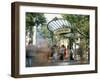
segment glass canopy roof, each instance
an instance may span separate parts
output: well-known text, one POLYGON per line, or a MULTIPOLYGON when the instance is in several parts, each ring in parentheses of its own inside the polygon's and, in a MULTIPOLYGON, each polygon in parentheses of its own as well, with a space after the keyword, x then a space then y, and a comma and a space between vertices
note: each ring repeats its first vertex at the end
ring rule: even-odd
POLYGON ((70 32, 72 30, 70 30, 72 26, 71 26, 70 22, 65 19, 61 18, 57 19, 59 18, 56 17, 50 21, 47 26, 50 31, 53 32, 57 32, 55 33, 59 32, 63 32, 61 31, 66 32, 70 32))
POLYGON ((47 27, 49 31, 53 32, 54 34, 59 34, 62 35, 63 34, 63 36, 70 37, 74 36, 74 37, 82 37, 81 35, 83 35, 84 37, 88 37, 81 31, 78 28, 74 28, 68 20, 62 18, 57 18, 56 16, 55 18, 52 19, 51 21, 47 24, 47 27), (71 31, 74 29, 74 32, 71 31), (80 35, 79 34, 80 34, 80 35))

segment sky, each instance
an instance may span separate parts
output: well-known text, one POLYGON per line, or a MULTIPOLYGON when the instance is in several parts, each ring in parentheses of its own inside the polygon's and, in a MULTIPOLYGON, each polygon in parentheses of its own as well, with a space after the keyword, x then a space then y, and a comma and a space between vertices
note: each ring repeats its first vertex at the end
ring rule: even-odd
POLYGON ((53 18, 57 17, 58 18, 62 18, 61 14, 44 14, 47 20, 47 22, 51 21, 53 18))

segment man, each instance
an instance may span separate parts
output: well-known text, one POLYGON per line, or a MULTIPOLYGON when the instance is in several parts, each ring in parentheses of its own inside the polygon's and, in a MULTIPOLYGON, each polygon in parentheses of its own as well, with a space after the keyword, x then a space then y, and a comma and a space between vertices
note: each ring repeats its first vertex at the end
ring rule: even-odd
POLYGON ((29 41, 28 45, 26 47, 26 65, 27 67, 31 67, 32 66, 32 62, 33 52, 33 46, 32 41, 29 41))

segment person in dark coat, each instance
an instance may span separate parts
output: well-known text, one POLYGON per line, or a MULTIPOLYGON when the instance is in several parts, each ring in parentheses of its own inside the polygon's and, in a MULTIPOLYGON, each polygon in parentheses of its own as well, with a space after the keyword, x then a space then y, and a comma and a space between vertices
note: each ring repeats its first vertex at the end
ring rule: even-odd
POLYGON ((30 41, 28 45, 26 47, 26 66, 31 67, 32 65, 32 59, 33 55, 32 57, 33 53, 33 45, 31 41, 30 41))

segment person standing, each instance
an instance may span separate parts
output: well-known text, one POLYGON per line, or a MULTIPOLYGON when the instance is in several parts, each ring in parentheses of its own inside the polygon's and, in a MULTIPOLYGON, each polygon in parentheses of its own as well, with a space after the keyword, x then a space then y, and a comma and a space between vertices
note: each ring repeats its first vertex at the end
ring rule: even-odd
POLYGON ((67 57, 67 49, 64 45, 64 59, 68 58, 67 57))
POLYGON ((65 47, 66 46, 62 45, 59 52, 60 52, 60 60, 64 60, 64 53, 65 47))
POLYGON ((28 45, 26 47, 26 65, 27 67, 31 67, 32 65, 32 59, 33 55, 32 57, 33 53, 33 46, 32 41, 29 41, 28 45))

